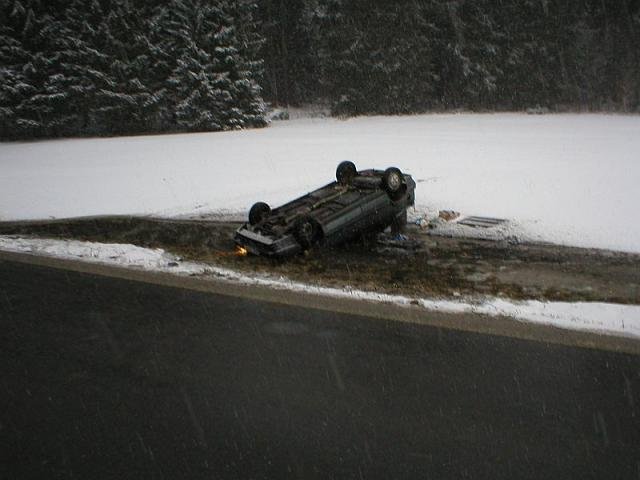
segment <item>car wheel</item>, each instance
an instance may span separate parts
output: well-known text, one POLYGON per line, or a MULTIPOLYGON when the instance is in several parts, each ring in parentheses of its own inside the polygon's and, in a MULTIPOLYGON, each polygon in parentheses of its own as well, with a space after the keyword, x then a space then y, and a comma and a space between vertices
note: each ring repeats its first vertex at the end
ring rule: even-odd
POLYGON ((263 202, 256 202, 251 208, 248 216, 250 225, 255 225, 263 221, 268 218, 271 212, 269 205, 263 202))
POLYGON ((383 177, 383 185, 385 189, 390 193, 394 193, 398 192, 402 188, 403 182, 403 176, 401 172, 398 168, 394 167, 390 167, 384 172, 383 177))
POLYGON ((398 201, 403 198, 407 190, 407 187, 404 181, 404 177, 402 173, 398 168, 390 167, 383 173, 382 185, 393 202, 398 201))
POLYGON ((338 182, 343 185, 349 185, 357 175, 356 167, 354 163, 350 161, 342 161, 338 166, 336 170, 336 178, 338 182))
POLYGON ((299 244, 306 250, 312 247, 317 241, 320 233, 318 225, 314 219, 309 216, 301 216, 296 222, 294 228, 294 235, 299 244))

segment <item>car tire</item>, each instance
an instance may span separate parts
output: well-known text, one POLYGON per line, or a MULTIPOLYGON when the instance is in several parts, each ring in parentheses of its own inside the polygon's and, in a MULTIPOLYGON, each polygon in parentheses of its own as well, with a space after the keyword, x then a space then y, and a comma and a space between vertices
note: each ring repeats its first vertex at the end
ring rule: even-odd
POLYGON ((404 181, 404 177, 401 171, 395 167, 391 167, 386 169, 383 175, 382 181, 382 185, 384 189, 388 194, 392 201, 397 201, 403 197, 407 187, 404 181))
POLYGON ((318 240, 320 232, 318 224, 312 217, 305 215, 297 219, 294 226, 294 236, 303 249, 307 250, 313 246, 318 240))
POLYGON ((271 212, 269 205, 263 202, 256 202, 251 208, 248 216, 250 225, 255 225, 263 221, 268 218, 271 212))
POLYGON ((386 191, 393 193, 398 192, 402 187, 403 181, 403 177, 402 173, 397 167, 391 167, 386 169, 383 175, 383 185, 386 191))
POLYGON ((338 182, 343 185, 350 185, 357 174, 357 170, 354 163, 350 161, 342 161, 338 166, 336 170, 336 178, 338 182))

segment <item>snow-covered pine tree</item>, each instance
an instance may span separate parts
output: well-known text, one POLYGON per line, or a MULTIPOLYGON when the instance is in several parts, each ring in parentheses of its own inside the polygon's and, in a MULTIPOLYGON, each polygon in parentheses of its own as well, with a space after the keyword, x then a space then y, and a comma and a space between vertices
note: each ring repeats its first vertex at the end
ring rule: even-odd
POLYGON ((6 137, 14 138, 74 135, 90 133, 97 133, 89 128, 88 113, 95 100, 95 92, 109 81, 99 69, 106 63, 92 46, 81 34, 81 28, 73 20, 83 18, 86 9, 73 9, 81 2, 41 2, 37 0, 3 0, 3 10, 6 5, 11 4, 10 22, 3 24, 4 37, 0 48, 4 66, 3 73, 10 80, 2 85, 0 94, 5 119, 11 123, 5 123, 6 137))
POLYGON ((235 27, 238 56, 235 60, 235 75, 233 75, 235 88, 235 97, 238 103, 238 107, 243 113, 244 117, 243 121, 245 126, 260 127, 267 125, 265 115, 266 111, 262 93, 261 81, 264 73, 264 62, 260 55, 266 39, 260 32, 257 3, 253 0, 235 0, 230 3, 230 10, 235 27))
POLYGON ((90 24, 88 19, 94 8, 99 7, 97 1, 91 2, 87 8, 86 3, 78 0, 72 0, 64 10, 60 12, 62 20, 49 23, 43 30, 55 54, 55 63, 44 84, 45 93, 39 97, 40 102, 51 106, 52 114, 47 126, 47 134, 51 136, 85 135, 102 133, 92 116, 93 111, 99 102, 99 92, 112 83, 105 71, 109 61, 107 57, 94 47, 99 33, 96 27, 90 24))
POLYGON ((20 107, 21 103, 35 93, 35 88, 30 84, 28 72, 24 72, 24 67, 31 57, 22 40, 22 34, 27 16, 27 11, 20 1, 0 0, 0 138, 12 138, 16 136, 18 131, 25 131, 32 129, 23 123, 20 107))
POLYGON ((317 7, 315 0, 260 0, 257 14, 260 18, 260 30, 264 36, 264 45, 260 52, 265 64, 264 95, 270 101, 282 106, 297 105, 315 100, 319 93, 317 84, 318 62, 315 55, 317 44, 317 7))
POLYGON ((374 113, 393 114, 422 111, 432 107, 434 103, 434 92, 438 79, 438 72, 435 68, 435 55, 433 38, 436 34, 436 28, 430 17, 431 3, 417 0, 404 0, 400 2, 389 2, 382 0, 324 0, 320 17, 323 34, 321 52, 322 76, 324 84, 332 102, 332 109, 335 114, 363 114, 374 113))
POLYGON ((226 130, 265 125, 264 110, 259 88, 255 80, 251 60, 243 57, 242 53, 250 50, 248 45, 241 42, 235 24, 238 6, 224 0, 214 2, 199 0, 172 0, 166 20, 166 30, 171 43, 170 50, 176 57, 176 64, 167 82, 168 91, 176 124, 181 128, 190 131, 226 130))
POLYGON ((499 79, 502 74, 499 43, 504 33, 496 22, 491 9, 495 3, 490 0, 478 0, 473 2, 457 1, 447 2, 441 16, 441 33, 438 37, 437 48, 439 52, 440 93, 443 108, 482 108, 494 104, 499 79))
POLYGON ((498 91, 502 108, 517 109, 539 106, 555 106, 562 95, 563 73, 560 53, 565 49, 569 48, 574 39, 569 33, 568 25, 560 11, 563 2, 542 2, 538 0, 523 0, 517 4, 508 2, 498 5, 489 1, 484 4, 497 26, 500 33, 496 40, 499 49, 502 73, 498 82, 498 91))
POLYGON ((47 89, 46 81, 55 70, 57 59, 57 53, 46 33, 59 23, 52 13, 52 5, 44 5, 36 0, 2 0, 0 7, 1 11, 0 36, 0 76, 2 81, 0 87, 0 129, 4 138, 26 138, 47 135, 50 123, 55 114, 53 103, 58 99, 60 92, 52 88, 47 89))
POLYGON ((162 14, 161 7, 150 6, 149 2, 138 0, 112 0, 102 20, 101 27, 104 31, 104 40, 99 47, 101 51, 109 60, 107 70, 111 83, 100 90, 101 104, 96 113, 98 120, 109 133, 135 133, 157 131, 162 128, 161 110, 164 92, 163 80, 168 73, 162 62, 166 63, 158 36, 157 17, 162 14))

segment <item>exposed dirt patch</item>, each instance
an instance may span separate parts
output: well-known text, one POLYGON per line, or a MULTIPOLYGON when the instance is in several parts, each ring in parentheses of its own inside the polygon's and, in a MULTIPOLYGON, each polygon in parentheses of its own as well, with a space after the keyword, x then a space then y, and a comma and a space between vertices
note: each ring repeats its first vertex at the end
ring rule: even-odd
POLYGON ((599 301, 640 304, 640 255, 598 250, 534 244, 512 244, 505 242, 449 238, 432 236, 416 227, 409 227, 406 242, 394 242, 384 235, 363 240, 332 249, 320 248, 285 261, 274 260, 252 256, 238 256, 234 254, 233 234, 240 223, 166 220, 134 217, 101 217, 94 218, 45 222, 0 223, 0 234, 34 235, 106 242, 125 243, 164 249, 187 259, 201 261, 246 272, 267 273, 310 283, 336 287, 350 287, 373 291, 414 296, 454 296, 495 295, 517 299, 534 299, 580 301, 599 301))

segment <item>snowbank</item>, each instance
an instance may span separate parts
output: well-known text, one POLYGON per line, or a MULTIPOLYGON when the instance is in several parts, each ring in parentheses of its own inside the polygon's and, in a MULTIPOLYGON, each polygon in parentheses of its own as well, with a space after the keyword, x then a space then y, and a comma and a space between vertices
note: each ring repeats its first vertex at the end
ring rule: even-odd
MULTIPOLYGON (((177 258, 161 249, 150 249, 127 244, 109 244, 69 240, 47 239, 7 236, 0 236, 0 250, 6 251, 80 260, 92 263, 101 263, 146 269, 158 271, 171 268, 178 265, 177 258)), ((199 272, 203 272, 202 267, 199 272)))
POLYGON ((413 299, 409 297, 372 292, 313 286, 280 278, 245 274, 231 270, 193 262, 184 262, 160 249, 152 250, 131 245, 115 244, 105 244, 67 240, 26 238, 22 237, 0 236, 0 250, 27 253, 131 267, 155 271, 167 271, 177 274, 210 276, 222 281, 312 293, 318 295, 359 299, 404 305, 417 304, 428 310, 455 313, 471 313, 508 316, 521 321, 551 325, 561 328, 597 332, 611 335, 640 338, 640 306, 579 302, 575 303, 530 301, 516 302, 498 298, 487 298, 480 302, 461 299, 456 301, 433 299, 413 299))
POLYGON ((640 204, 640 116, 615 115, 446 114, 399 117, 371 117, 342 120, 326 118, 300 119, 276 122, 268 129, 218 133, 0 144, 0 220, 115 214, 177 214, 245 211, 254 201, 263 200, 276 205, 333 179, 334 168, 341 159, 352 159, 360 168, 395 166, 413 174, 418 182, 417 214, 444 208, 471 214, 515 219, 516 230, 508 232, 521 238, 590 247, 640 252, 640 222, 634 222, 636 205, 640 204))

